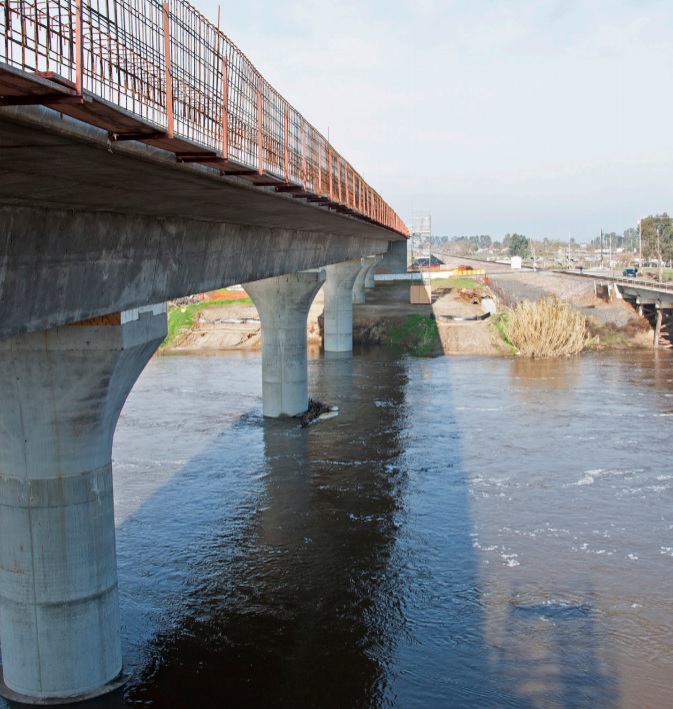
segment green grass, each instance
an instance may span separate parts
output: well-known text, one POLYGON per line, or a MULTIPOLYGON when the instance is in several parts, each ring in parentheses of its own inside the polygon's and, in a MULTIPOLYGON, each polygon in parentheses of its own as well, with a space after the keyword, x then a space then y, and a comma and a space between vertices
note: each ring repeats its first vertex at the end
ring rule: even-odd
POLYGON ((194 321, 198 313, 205 309, 215 307, 226 307, 235 304, 252 304, 252 299, 246 298, 227 300, 206 301, 188 305, 181 305, 169 308, 168 313, 168 334, 161 346, 161 349, 166 349, 174 345, 193 327, 194 321))
POLYGON ((440 279, 432 279, 432 287, 443 288, 455 288, 453 289, 463 288, 470 289, 482 286, 484 285, 477 281, 467 278, 444 278, 440 279))
POLYGON ((392 346, 401 348, 413 355, 423 357, 431 356, 436 351, 440 341, 437 325, 434 319, 425 315, 412 314, 407 316, 402 322, 391 324, 387 329, 387 343, 392 346))
MULTIPOLYGON (((639 269, 638 275, 650 274, 658 278, 658 268, 650 267, 639 269)), ((662 268, 662 280, 673 280, 673 269, 662 268)))
POLYGON ((491 326, 495 327, 505 345, 510 349, 511 353, 515 353, 516 349, 507 336, 508 316, 508 312, 501 312, 491 316, 489 323, 491 326))

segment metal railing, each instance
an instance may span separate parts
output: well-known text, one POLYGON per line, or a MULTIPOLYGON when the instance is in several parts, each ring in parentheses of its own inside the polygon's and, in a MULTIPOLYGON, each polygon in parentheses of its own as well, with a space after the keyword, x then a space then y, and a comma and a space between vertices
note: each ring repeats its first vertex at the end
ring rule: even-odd
POLYGON ((668 292, 673 292, 673 284, 660 282, 648 279, 640 279, 631 277, 615 276, 609 280, 616 283, 638 289, 653 291, 668 292))
POLYGON ((163 132, 168 138, 184 140, 199 150, 208 150, 218 159, 319 197, 325 204, 359 216, 407 236, 407 230, 401 219, 312 125, 266 82, 242 52, 215 26, 184 0, 163 3, 158 0, 0 0, 1 62, 25 72, 53 76, 71 83, 78 95, 97 98, 123 110, 163 132))

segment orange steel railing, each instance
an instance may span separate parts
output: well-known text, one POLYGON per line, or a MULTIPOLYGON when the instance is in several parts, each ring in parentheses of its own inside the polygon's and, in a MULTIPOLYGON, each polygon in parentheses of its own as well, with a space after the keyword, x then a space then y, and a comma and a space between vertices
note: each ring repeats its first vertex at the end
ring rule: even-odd
MULTIPOLYGON (((401 219, 312 125, 266 82, 244 54, 215 26, 184 0, 163 3, 155 0, 0 0, 1 61, 10 67, 72 85, 73 97, 91 102, 100 101, 108 110, 110 106, 154 129, 154 145, 173 147, 179 160, 209 163, 225 174, 240 175, 259 185, 271 186, 386 227, 408 237, 407 229, 401 219)), ((152 141, 136 134, 133 139, 152 141)), ((22 102, 13 95, 13 104, 22 102)))

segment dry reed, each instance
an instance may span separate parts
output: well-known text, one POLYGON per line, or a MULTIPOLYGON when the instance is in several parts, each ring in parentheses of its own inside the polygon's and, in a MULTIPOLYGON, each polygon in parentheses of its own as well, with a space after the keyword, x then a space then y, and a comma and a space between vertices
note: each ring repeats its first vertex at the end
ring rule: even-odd
POLYGON ((595 343, 596 338, 590 337, 587 328, 586 318, 564 302, 553 296, 535 302, 525 301, 509 312, 504 330, 506 337, 521 355, 533 357, 553 357, 576 354, 595 343))

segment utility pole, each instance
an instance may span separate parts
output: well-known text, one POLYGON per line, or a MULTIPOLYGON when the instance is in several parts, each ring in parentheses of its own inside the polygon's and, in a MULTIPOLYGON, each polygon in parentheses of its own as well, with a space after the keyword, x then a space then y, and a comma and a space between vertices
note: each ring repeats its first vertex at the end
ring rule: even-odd
POLYGON ((601 227, 600 234, 600 264, 601 270, 603 267, 603 231, 601 227))
POLYGON ((639 270, 642 269, 642 218, 640 218, 638 223, 639 233, 639 265, 638 263, 639 270))
POLYGON ((658 280, 661 284, 662 276, 662 263, 661 259, 660 238, 660 229, 657 225, 657 248, 658 270, 658 280))

